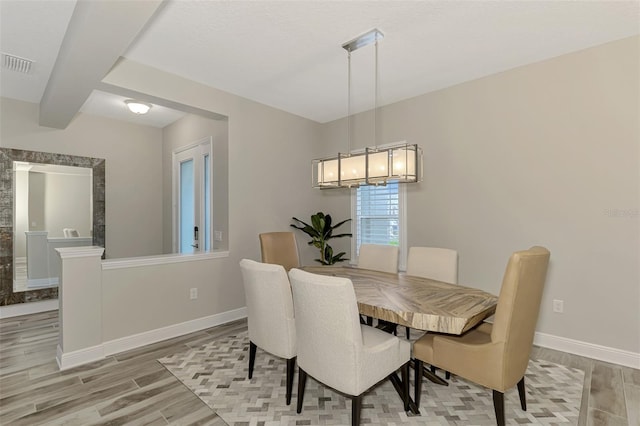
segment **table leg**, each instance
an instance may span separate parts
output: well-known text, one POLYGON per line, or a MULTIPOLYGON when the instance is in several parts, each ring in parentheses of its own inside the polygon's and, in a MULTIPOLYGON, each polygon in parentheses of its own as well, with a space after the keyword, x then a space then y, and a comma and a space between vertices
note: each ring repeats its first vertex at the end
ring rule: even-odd
MULTIPOLYGON (((404 393, 402 385, 402 382, 394 371, 389 377, 393 385, 397 392, 402 399, 404 393)), ((409 394, 407 395, 409 408, 412 413, 419 416, 420 413, 414 401, 409 394)), ((404 397, 402 402, 405 402, 404 397)))

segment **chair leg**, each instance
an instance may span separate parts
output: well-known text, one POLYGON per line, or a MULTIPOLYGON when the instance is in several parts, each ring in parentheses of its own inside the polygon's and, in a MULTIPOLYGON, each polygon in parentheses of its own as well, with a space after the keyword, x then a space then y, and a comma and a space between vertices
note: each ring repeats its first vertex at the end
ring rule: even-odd
POLYGON ((286 360, 286 405, 290 405, 291 400, 292 396, 292 392, 293 378, 295 369, 296 357, 286 360))
POLYGON ((525 380, 524 375, 521 380, 518 382, 517 386, 521 404, 522 411, 526 411, 526 399, 525 384, 525 380))
POLYGON ((415 359, 414 370, 415 375, 414 376, 414 388, 415 386, 414 395, 414 401, 418 409, 420 404, 423 370, 423 361, 415 359))
POLYGON ((248 378, 251 379, 253 374, 256 352, 256 346, 254 343, 250 341, 249 344, 250 344, 249 363, 249 367, 248 378))
POLYGON ((497 425, 500 426, 505 426, 504 402, 504 394, 496 390, 493 390, 493 397, 494 409, 496 417, 497 425))
POLYGON ((410 397, 409 386, 409 361, 401 367, 401 371, 403 390, 403 396, 404 408, 405 412, 410 410, 410 406, 409 401, 410 397))
POLYGON ((360 417, 362 402, 362 394, 360 395, 351 397, 352 401, 352 426, 358 426, 360 423, 360 417))
POLYGON ((301 413, 303 404, 303 400, 305 389, 306 382, 307 378, 307 374, 302 368, 298 368, 299 375, 298 380, 297 413, 301 413))
MULTIPOLYGON (((448 381, 450 379, 451 375, 449 371, 445 371, 445 377, 448 381)), ((433 366, 430 367, 431 372, 435 375, 437 370, 437 367, 433 366)))

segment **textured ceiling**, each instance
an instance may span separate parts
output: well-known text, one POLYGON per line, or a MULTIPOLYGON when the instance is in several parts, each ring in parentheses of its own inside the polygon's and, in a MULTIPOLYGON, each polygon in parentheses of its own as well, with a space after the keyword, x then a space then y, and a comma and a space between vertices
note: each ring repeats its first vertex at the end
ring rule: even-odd
MULTIPOLYGON (((513 68, 640 33, 640 3, 636 1, 258 1, 179 1, 167 1, 123 54, 126 58, 166 71, 320 122, 326 122, 347 115, 347 55, 340 45, 360 34, 377 26, 385 35, 379 46, 379 104, 383 105, 513 68)), ((0 0, 0 51, 36 60, 34 71, 26 76, 2 69, 0 95, 32 102, 40 102, 76 1, 20 1, 0 0)), ((365 47, 353 53, 352 112, 370 109, 374 104, 374 47, 365 47)), ((86 112, 108 116, 109 95, 94 93, 82 108, 86 112)))

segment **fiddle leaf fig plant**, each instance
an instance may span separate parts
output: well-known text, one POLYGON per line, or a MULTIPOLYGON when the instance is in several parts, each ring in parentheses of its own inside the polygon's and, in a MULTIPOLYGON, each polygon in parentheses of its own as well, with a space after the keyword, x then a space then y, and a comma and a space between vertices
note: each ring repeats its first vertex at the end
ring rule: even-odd
POLYGON ((350 220, 349 218, 332 226, 332 219, 330 215, 319 212, 311 216, 311 225, 295 217, 291 218, 298 223, 289 225, 304 232, 312 238, 308 243, 319 249, 320 253, 320 258, 314 260, 324 265, 331 265, 350 259, 344 258, 347 252, 341 252, 334 255, 332 247, 326 242, 332 238, 351 237, 352 233, 333 234, 334 230, 350 220))

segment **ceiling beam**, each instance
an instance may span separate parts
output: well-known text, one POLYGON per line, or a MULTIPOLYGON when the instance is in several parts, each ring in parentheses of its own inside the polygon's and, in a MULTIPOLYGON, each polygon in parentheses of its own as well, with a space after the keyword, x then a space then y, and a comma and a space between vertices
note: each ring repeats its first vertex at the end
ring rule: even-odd
POLYGON ((57 59, 40 103, 40 125, 61 129, 66 128, 94 89, 129 46, 147 23, 163 4, 163 0, 127 1, 104 1, 78 0, 58 55, 57 59))

